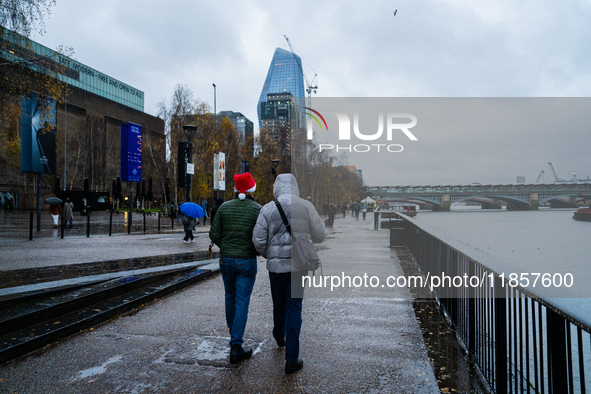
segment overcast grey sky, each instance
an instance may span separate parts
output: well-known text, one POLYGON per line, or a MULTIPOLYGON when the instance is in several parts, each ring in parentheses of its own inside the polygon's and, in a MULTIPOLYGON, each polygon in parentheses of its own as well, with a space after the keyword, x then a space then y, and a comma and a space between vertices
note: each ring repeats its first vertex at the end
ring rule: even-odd
MULTIPOLYGON (((591 87, 591 0, 555 1, 485 1, 461 0, 338 2, 299 1, 226 1, 80 0, 57 0, 57 5, 46 22, 47 34, 32 39, 54 49, 60 44, 74 46, 76 60, 143 91, 145 95, 145 112, 156 115, 158 102, 168 99, 177 83, 185 84, 203 101, 213 106, 213 83, 217 84, 217 110, 241 111, 257 125, 256 105, 275 47, 289 49, 283 36, 287 34, 303 61, 306 75, 313 77, 312 67, 318 74, 318 97, 588 97, 591 87)), ((560 148, 551 158, 545 150, 523 148, 523 157, 502 156, 503 143, 496 143, 487 150, 491 135, 472 135, 474 146, 462 145, 461 163, 453 151, 440 152, 441 158, 423 153, 425 167, 408 169, 406 174, 413 184, 445 183, 451 178, 433 181, 427 171, 445 160, 455 171, 457 182, 515 182, 516 175, 524 175, 532 183, 543 168, 549 181, 547 162, 553 163, 560 177, 568 179, 575 168, 581 178, 591 174, 591 155, 560 148), (498 165, 481 172, 462 175, 461 167, 479 159, 483 154, 498 157, 498 165)), ((590 142, 588 126, 568 131, 568 141, 590 142)), ((363 168, 369 184, 398 184, 392 180, 370 176, 369 169, 363 168)), ((546 135, 532 135, 543 140, 546 135)))

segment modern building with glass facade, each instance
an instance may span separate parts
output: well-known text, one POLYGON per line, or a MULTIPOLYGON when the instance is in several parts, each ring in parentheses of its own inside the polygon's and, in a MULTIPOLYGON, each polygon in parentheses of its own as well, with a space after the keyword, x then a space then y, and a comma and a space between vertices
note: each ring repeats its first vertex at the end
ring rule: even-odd
POLYGON ((285 93, 289 93, 293 96, 293 101, 301 111, 304 107, 305 95, 305 88, 302 70, 302 65, 301 58, 293 53, 280 48, 276 48, 257 105, 257 111, 260 130, 264 128, 263 120, 261 116, 261 109, 267 101, 268 94, 285 93))
POLYGON ((7 29, 3 29, 1 38, 2 42, 0 46, 0 57, 11 62, 20 62, 37 72, 44 72, 49 71, 63 82, 67 83, 72 86, 143 112, 144 108, 144 93, 141 91, 103 73, 76 61, 38 43, 21 36, 7 29))
POLYGON ((242 113, 238 112, 230 111, 220 111, 218 114, 219 118, 228 117, 234 125, 236 129, 241 136, 242 140, 245 141, 249 138, 253 137, 254 125, 252 121, 245 117, 242 113))

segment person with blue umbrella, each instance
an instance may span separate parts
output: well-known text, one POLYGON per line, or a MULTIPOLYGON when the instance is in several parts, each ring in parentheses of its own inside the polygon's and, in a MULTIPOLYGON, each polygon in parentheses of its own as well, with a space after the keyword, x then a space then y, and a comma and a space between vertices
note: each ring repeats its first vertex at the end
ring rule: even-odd
POLYGON ((185 233, 184 242, 186 244, 196 242, 192 232, 195 230, 196 220, 204 216, 204 212, 202 208, 197 204, 192 202, 186 202, 179 207, 181 212, 183 215, 182 221, 183 223, 185 233))

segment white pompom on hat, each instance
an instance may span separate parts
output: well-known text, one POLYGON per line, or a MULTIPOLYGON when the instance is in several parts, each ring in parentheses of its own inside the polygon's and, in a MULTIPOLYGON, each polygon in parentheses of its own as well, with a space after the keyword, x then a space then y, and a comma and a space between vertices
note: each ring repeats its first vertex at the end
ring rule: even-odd
POLYGON ((247 172, 239 175, 237 174, 234 175, 235 186, 234 190, 240 193, 238 197, 240 200, 244 200, 246 197, 246 193, 253 193, 256 189, 256 184, 254 179, 249 172, 247 172))

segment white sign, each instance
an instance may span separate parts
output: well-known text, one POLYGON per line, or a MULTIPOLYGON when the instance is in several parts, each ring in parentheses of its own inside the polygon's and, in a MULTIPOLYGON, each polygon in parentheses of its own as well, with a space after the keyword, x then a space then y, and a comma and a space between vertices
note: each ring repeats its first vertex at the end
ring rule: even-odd
POLYGON ((218 168, 219 190, 225 191, 225 167, 226 169, 225 153, 221 152, 219 152, 218 157, 218 168))
POLYGON ((195 175, 194 174, 194 164, 192 163, 187 163, 187 174, 195 175))

